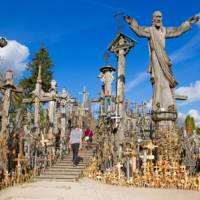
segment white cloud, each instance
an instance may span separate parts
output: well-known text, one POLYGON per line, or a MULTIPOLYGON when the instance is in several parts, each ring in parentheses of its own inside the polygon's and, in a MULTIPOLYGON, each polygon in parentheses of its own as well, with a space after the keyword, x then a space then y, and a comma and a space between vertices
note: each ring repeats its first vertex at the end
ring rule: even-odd
POLYGON ((186 114, 179 112, 178 115, 177 124, 180 124, 178 125, 183 126, 184 125, 185 117, 186 119, 186 114))
POLYGON ((200 80, 196 81, 194 84, 192 83, 188 86, 183 87, 179 87, 178 90, 177 88, 175 93, 179 95, 184 95, 188 96, 188 100, 184 103, 187 103, 185 104, 194 102, 199 101, 200 101, 200 80))
POLYGON ((196 126, 200 127, 200 112, 196 110, 193 109, 189 111, 188 114, 193 117, 194 117, 194 118, 196 122, 196 126))
POLYGON ((134 86, 135 87, 142 82, 148 78, 148 74, 145 72, 140 72, 142 73, 138 73, 134 79, 126 84, 125 87, 125 92, 129 92, 133 90, 134 86))
POLYGON ((24 45, 21 44, 14 40, 8 40, 8 43, 6 47, 0 48, 0 72, 3 73, 7 70, 12 70, 15 76, 20 76, 25 69, 26 68, 27 60, 28 57, 30 53, 29 52, 29 48, 24 45))
POLYGON ((194 117, 195 121, 197 127, 200 127, 200 112, 198 110, 193 109, 189 110, 186 114, 184 113, 178 113, 178 124, 183 125, 185 120, 186 116, 189 115, 193 117, 194 117))
POLYGON ((153 109, 152 108, 152 99, 150 99, 150 100, 146 102, 146 108, 149 110, 153 109))

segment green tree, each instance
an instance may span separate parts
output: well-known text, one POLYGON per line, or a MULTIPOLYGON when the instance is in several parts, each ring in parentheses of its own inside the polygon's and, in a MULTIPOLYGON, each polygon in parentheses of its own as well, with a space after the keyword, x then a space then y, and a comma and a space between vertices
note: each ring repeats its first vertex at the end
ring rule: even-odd
POLYGON ((200 134, 200 127, 197 127, 196 130, 196 132, 199 136, 200 134))
POLYGON ((52 79, 53 74, 52 69, 53 64, 48 52, 46 48, 43 47, 39 49, 39 50, 35 55, 32 61, 32 62, 27 65, 27 69, 30 73, 31 74, 30 77, 26 77, 21 80, 19 84, 24 89, 24 93, 25 97, 29 97, 31 96, 30 92, 31 92, 35 89, 35 85, 37 80, 39 65, 43 66, 42 67, 41 73, 42 83, 42 88, 46 93, 50 88, 50 83, 52 79))
POLYGON ((188 115, 187 116, 185 120, 185 128, 188 134, 191 135, 192 135, 193 131, 196 129, 195 122, 194 118, 192 116, 188 115))

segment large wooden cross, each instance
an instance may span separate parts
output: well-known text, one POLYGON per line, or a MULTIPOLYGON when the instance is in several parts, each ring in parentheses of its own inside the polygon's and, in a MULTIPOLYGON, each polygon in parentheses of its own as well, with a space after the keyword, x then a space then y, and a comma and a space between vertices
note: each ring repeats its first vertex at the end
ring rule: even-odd
POLYGON ((52 100, 52 97, 47 95, 45 95, 45 93, 42 89, 41 71, 41 65, 39 65, 39 68, 37 80, 36 84, 35 89, 32 93, 32 98, 28 98, 23 100, 23 104, 24 103, 34 104, 34 128, 36 135, 38 135, 40 131, 39 120, 40 122, 40 103, 43 102, 48 102, 52 100))
POLYGON ((5 80, 3 84, 1 85, 0 86, 0 90, 2 91, 3 95, 3 107, 1 115, 2 117, 2 126, 0 134, 6 132, 9 124, 9 111, 11 102, 11 98, 12 94, 21 93, 22 93, 22 89, 15 86, 13 82, 13 72, 10 70, 8 70, 5 75, 5 80))
POLYGON ((18 153, 18 157, 15 159, 13 160, 17 162, 17 183, 21 182, 20 181, 21 175, 21 162, 24 162, 24 169, 25 175, 24 173, 25 177, 27 175, 27 171, 26 166, 27 168, 26 164, 27 166, 27 159, 23 156, 19 154, 18 153))

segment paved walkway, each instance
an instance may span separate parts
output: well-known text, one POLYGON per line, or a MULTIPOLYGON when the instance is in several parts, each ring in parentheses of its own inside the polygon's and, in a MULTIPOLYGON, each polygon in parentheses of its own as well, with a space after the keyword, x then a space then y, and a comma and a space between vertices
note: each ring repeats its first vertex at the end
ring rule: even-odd
POLYGON ((200 200, 200 192, 191 191, 175 190, 150 189, 138 188, 131 188, 115 186, 107 185, 97 182, 92 180, 84 179, 79 182, 52 182, 40 181, 10 188, 6 189, 7 190, 0 191, 0 200, 190 200, 188 199, 196 200, 200 200))

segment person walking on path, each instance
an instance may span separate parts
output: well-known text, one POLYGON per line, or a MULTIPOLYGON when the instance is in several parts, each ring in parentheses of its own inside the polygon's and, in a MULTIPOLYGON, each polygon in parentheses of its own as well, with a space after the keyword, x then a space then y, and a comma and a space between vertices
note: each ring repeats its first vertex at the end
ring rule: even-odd
POLYGON ((70 134, 69 146, 70 144, 71 146, 71 147, 73 155, 73 159, 72 161, 74 166, 78 165, 79 161, 78 155, 79 149, 80 149, 82 144, 82 140, 83 132, 80 126, 81 125, 77 125, 75 128, 73 128, 70 134))

